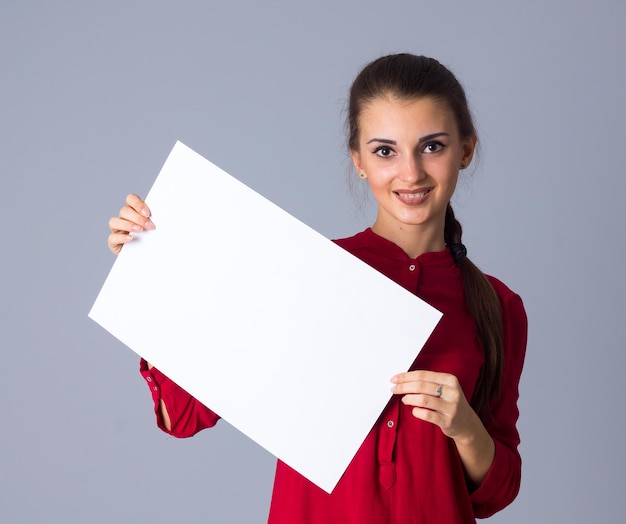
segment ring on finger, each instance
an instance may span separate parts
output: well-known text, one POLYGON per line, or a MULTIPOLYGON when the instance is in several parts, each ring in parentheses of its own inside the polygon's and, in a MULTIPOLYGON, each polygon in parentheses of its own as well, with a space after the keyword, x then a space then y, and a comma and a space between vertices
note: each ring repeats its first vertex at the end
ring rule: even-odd
POLYGON ((443 386, 442 384, 439 384, 436 389, 436 395, 439 399, 442 396, 443 386))

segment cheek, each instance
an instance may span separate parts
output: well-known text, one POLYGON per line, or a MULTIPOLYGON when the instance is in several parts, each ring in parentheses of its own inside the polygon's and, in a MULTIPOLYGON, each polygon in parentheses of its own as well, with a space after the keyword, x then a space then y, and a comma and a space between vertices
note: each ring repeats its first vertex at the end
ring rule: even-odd
POLYGON ((458 170, 455 169, 450 175, 449 180, 449 184, 453 191, 455 189, 458 182, 458 176, 459 178, 458 170))
POLYGON ((391 177, 385 175, 379 171, 375 173, 369 174, 367 179, 369 184, 370 189, 374 195, 380 194, 387 191, 390 186, 391 177))
POLYGON ((446 162, 445 164, 441 164, 437 166, 433 166, 433 170, 431 172, 433 177, 438 179, 439 183, 444 186, 451 188, 452 190, 456 187, 459 175, 458 165, 454 162, 446 162))
POLYGON ((366 166, 365 171, 367 173, 368 179, 371 185, 381 187, 390 184, 396 175, 396 168, 390 163, 387 165, 382 165, 373 162, 366 166))
POLYGON ((458 178, 458 171, 455 167, 450 167, 443 172, 442 173, 442 181, 447 185, 451 186, 455 186, 457 182, 458 178))

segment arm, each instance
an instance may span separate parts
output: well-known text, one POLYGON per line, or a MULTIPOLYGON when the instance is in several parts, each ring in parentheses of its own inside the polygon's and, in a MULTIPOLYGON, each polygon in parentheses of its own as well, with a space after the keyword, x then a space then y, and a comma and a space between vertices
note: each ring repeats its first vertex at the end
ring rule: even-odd
POLYGON ((492 417, 484 421, 485 427, 495 442, 495 454, 493 463, 485 479, 470 495, 476 516, 480 518, 488 517, 511 503, 516 497, 520 487, 521 475, 521 459, 517 449, 520 442, 519 434, 516 426, 519 414, 517 403, 519 395, 519 383, 525 356, 527 340, 527 317, 520 297, 510 291, 502 300, 505 355, 501 395, 491 403, 492 417))
POLYGON ((454 441, 470 485, 471 499, 476 517, 485 518, 500 510, 513 501, 519 490, 521 474, 521 461, 517 448, 520 441, 516 426, 519 412, 517 406, 518 386, 526 349, 527 325, 526 315, 520 297, 509 291, 502 299, 505 357, 501 396, 491 403, 491 417, 483 422, 469 405, 455 375, 421 370, 398 374, 392 378, 394 393, 403 394, 403 403, 413 406, 413 416, 439 426, 444 434, 454 441))
MULTIPOLYGON (((154 408, 158 427, 168 434, 178 437, 189 437, 206 428, 214 426, 220 417, 207 408, 154 367, 142 359, 140 365, 140 371, 149 386, 154 403, 154 408)), ((138 196, 130 193, 126 198, 126 205, 120 209, 119 215, 109 220, 110 233, 107 240, 109 249, 117 256, 125 244, 133 240, 133 235, 143 231, 156 229, 150 217, 152 213, 144 201, 138 196)))

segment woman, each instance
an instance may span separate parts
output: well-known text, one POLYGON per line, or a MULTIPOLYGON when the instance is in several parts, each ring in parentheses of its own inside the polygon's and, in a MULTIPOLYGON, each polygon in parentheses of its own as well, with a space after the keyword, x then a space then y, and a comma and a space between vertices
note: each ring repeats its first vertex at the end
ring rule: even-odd
MULTIPOLYGON (((469 260, 461 240, 462 231, 450 205, 460 171, 471 163, 477 139, 464 91, 452 73, 432 58, 403 54, 382 57, 366 66, 352 84, 348 111, 349 147, 358 177, 368 182, 379 209, 373 227, 336 243, 443 312, 444 316, 409 371, 391 377, 393 396, 331 495, 327 494, 278 460, 269 519, 271 523, 467 523, 492 514, 509 504, 518 493, 521 471, 516 424, 518 387, 525 352, 527 322, 521 299, 497 279, 483 275, 469 260)), ((159 428, 175 436, 187 437, 215 424, 220 418, 143 360, 140 371, 151 386, 159 428)), ((117 254, 133 233, 154 228, 149 209, 138 196, 130 194, 119 216, 110 220, 109 248, 117 254)))

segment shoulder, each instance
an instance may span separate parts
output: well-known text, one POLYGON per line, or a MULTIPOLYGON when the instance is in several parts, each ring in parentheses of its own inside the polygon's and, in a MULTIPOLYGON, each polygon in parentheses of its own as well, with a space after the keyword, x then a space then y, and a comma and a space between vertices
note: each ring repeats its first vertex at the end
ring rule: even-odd
POLYGON ((338 239, 334 239, 333 242, 346 251, 369 263, 371 258, 377 254, 382 254, 387 253, 389 247, 384 244, 388 241, 376 236, 369 228, 349 237, 338 239))
POLYGON ((499 298, 503 308, 506 308, 513 304, 518 304, 523 310, 523 305, 521 297, 514 291, 510 289, 507 285, 497 278, 490 275, 485 275, 488 280, 491 284, 499 298))
POLYGON ((371 241, 369 233, 369 230, 365 230, 348 237, 337 239, 333 239, 333 242, 344 249, 348 251, 358 250, 369 245, 371 241))

